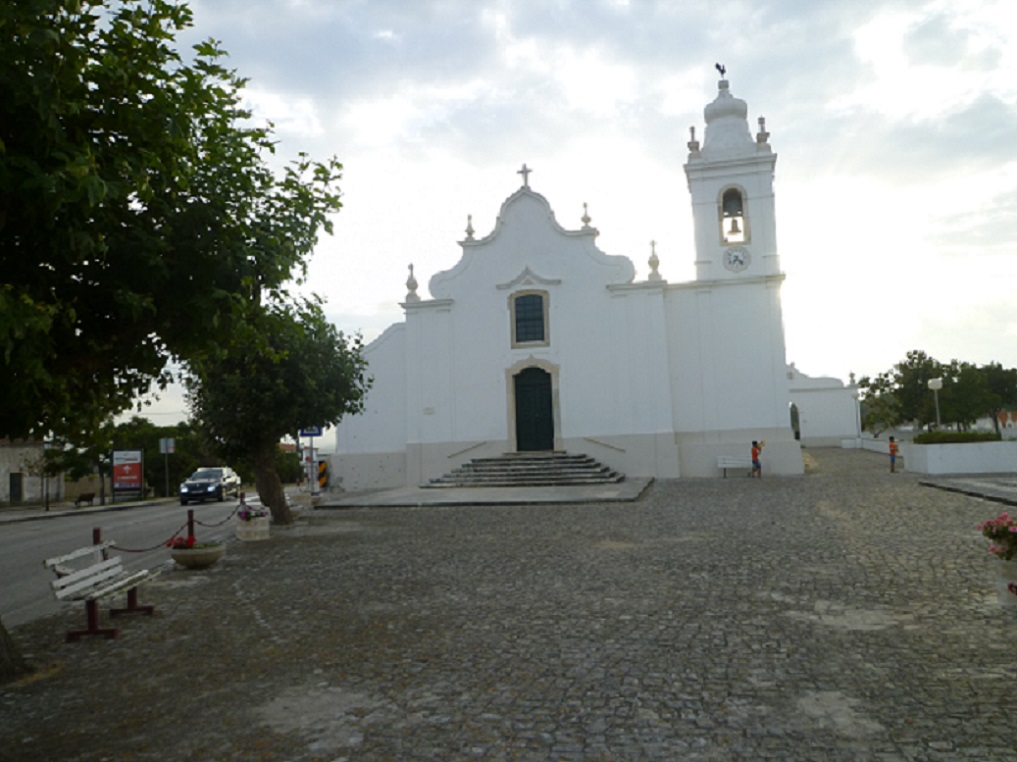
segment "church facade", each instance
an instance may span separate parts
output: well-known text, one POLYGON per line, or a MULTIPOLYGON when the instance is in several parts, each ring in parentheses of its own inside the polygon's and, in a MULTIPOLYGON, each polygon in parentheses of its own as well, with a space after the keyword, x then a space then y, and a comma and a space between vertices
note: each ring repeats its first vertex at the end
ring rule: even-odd
POLYGON ((786 362, 780 291, 784 279, 777 252, 773 181, 776 158, 762 119, 754 136, 749 130, 746 103, 730 94, 727 80, 720 80, 717 98, 705 107, 706 130, 700 145, 693 128, 685 168, 695 224, 695 279, 671 284, 658 274, 655 253, 647 280, 636 282, 632 261, 600 251, 587 216, 577 230, 561 226, 544 196, 531 189, 525 164, 522 185, 504 201, 493 231, 479 239, 469 227, 457 265, 429 279, 430 298, 421 298, 411 267, 403 321, 392 326, 364 349, 373 381, 364 412, 340 423, 332 472, 347 490, 424 484, 471 459, 516 452, 556 450, 587 454, 626 475, 665 478, 718 476, 720 456, 747 457, 753 440, 765 440, 763 459, 765 475, 802 475, 802 453, 791 427, 789 375, 786 362))

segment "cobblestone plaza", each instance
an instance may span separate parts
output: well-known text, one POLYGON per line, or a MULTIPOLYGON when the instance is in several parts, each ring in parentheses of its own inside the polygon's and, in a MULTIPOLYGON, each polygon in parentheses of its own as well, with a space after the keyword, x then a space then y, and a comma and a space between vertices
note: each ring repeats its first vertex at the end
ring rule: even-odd
POLYGON ((995 602, 992 562, 975 525, 1005 508, 977 497, 925 486, 912 473, 889 474, 887 460, 870 452, 811 450, 804 478, 657 481, 635 502, 579 504, 348 509, 316 512, 263 543, 231 543, 225 560, 205 573, 172 569, 142 591, 158 615, 125 620, 120 639, 63 644, 63 632, 81 620, 80 607, 14 629, 13 636, 41 670, 33 680, 0 689, 0 761, 31 760, 1017 760, 1017 616, 995 602))

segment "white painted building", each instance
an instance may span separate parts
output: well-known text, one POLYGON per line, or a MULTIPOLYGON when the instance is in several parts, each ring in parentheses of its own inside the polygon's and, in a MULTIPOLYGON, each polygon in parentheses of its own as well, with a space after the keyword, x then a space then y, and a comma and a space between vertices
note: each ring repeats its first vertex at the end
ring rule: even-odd
POLYGON ((16 440, 0 439, 0 502, 20 503, 25 502, 43 502, 48 496, 50 500, 62 499, 63 494, 63 479, 59 477, 44 478, 41 474, 44 452, 44 446, 42 442, 30 440, 16 440))
POLYGON ((859 399, 859 390, 852 377, 850 385, 846 385, 840 379, 829 377, 811 377, 798 370, 792 362, 788 368, 790 398, 797 412, 798 428, 801 443, 808 446, 840 446, 846 441, 854 440, 854 446, 858 446, 858 440, 862 438, 859 399))
MULTIPOLYGON (((780 301, 783 278, 778 259, 773 187, 775 159, 762 118, 755 136, 750 133, 745 102, 732 96, 724 79, 715 100, 706 107, 702 145, 692 132, 685 169, 695 222, 695 280, 670 284, 659 275, 654 253, 648 280, 634 283, 634 266, 627 257, 607 255, 596 247, 597 231, 584 215, 582 228, 568 229, 559 224, 547 200, 529 186, 529 169, 520 170, 524 183, 504 201, 493 231, 478 239, 469 228, 457 265, 429 279, 429 298, 420 297, 411 266, 404 318, 364 349, 373 382, 364 413, 341 422, 331 472, 348 489, 419 485, 473 458, 551 449, 588 454, 626 475, 667 478, 717 476, 719 455, 748 457, 752 440, 765 440, 764 471, 767 475, 802 475, 802 455, 790 425, 791 396, 780 301)), ((854 434, 854 412, 839 426, 854 434)))

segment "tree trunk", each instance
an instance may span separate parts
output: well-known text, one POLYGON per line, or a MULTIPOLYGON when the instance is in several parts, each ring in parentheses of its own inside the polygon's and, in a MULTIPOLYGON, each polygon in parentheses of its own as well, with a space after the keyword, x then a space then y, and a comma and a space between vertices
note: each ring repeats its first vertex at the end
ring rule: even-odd
POLYGON ((286 501, 285 495, 275 465, 275 458, 276 442, 259 445, 255 458, 255 481, 258 494, 262 504, 270 510, 273 522, 277 524, 293 524, 293 515, 286 501))
POLYGON ((22 656, 3 624, 0 620, 0 683, 5 683, 28 673, 32 670, 22 656))

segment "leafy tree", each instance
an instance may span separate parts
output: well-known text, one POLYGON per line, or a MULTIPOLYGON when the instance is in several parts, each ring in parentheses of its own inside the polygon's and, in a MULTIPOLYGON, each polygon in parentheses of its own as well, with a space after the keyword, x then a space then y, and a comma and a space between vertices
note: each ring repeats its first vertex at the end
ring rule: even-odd
POLYGON ((31 668, 18 649, 1 621, 0 624, 0 683, 10 681, 30 672, 31 668))
POLYGON ((278 177, 264 161, 273 148, 269 129, 247 126, 239 102, 243 81, 217 63, 223 53, 212 41, 198 45, 192 61, 185 61, 173 46, 175 35, 191 24, 191 10, 170 0, 21 0, 0 4, 0 332, 0 435, 24 436, 54 432, 72 437, 93 431, 156 383, 165 385, 167 357, 211 356, 229 342, 266 295, 278 295, 315 245, 318 229, 330 230, 327 215, 341 206, 333 187, 340 168, 334 159, 319 165, 302 156, 278 177))
POLYGON ((959 429, 966 430, 980 418, 988 414, 994 408, 986 377, 982 371, 973 364, 953 361, 945 370, 943 388, 940 392, 941 420, 945 423, 956 424, 959 429))
POLYGON ((291 523, 293 519, 283 493, 276 467, 279 440, 289 433, 310 425, 336 425, 345 414, 359 412, 370 382, 364 375, 366 364, 361 355, 360 337, 347 338, 327 321, 316 299, 290 307, 278 304, 267 307, 256 328, 263 340, 245 347, 238 345, 227 355, 210 362, 189 362, 188 399, 194 419, 226 458, 253 460, 257 492, 277 523, 291 523))
POLYGON ((95 475, 99 476, 99 496, 101 504, 105 504, 107 494, 106 489, 107 478, 111 476, 112 468, 111 456, 114 438, 114 423, 110 420, 106 420, 87 432, 76 435, 72 441, 58 436, 54 441, 55 447, 51 452, 55 467, 72 479, 80 479, 95 475))
POLYGON ((863 404, 862 423, 863 429, 871 432, 877 439, 881 433, 894 428, 902 422, 899 403, 891 392, 886 392, 868 397, 863 404))
POLYGON ((980 367, 956 360, 944 365, 919 350, 908 352, 903 361, 873 379, 865 377, 858 384, 866 392, 863 401, 866 411, 862 422, 867 430, 878 432, 905 422, 913 422, 923 426, 936 422, 936 396, 928 388, 929 379, 943 378, 943 388, 938 392, 941 423, 954 425, 966 430, 980 418, 991 415, 995 420, 997 412, 1017 403, 1017 370, 1008 370, 995 363, 980 367))
MULTIPOLYGON (((198 46, 188 62, 174 49, 175 35, 191 24, 191 10, 173 0, 17 0, 0 4, 0 397, 0 437, 61 436, 76 444, 99 445, 110 417, 125 410, 154 384, 168 384, 167 361, 171 356, 208 363, 236 339, 256 347, 259 338, 246 330, 265 299, 284 297, 284 285, 296 274, 301 277, 320 230, 331 231, 328 215, 341 207, 335 186, 341 167, 335 159, 316 164, 302 155, 277 177, 265 161, 274 148, 269 129, 245 125, 250 114, 239 108, 242 80, 218 63, 223 53, 213 41, 198 46)), ((0 652, 0 676, 13 661, 6 649, 0 652)))
POLYGON ((998 363, 991 363, 982 367, 981 371, 986 381, 988 389, 990 405, 990 411, 997 435, 1000 431, 999 414, 1003 411, 1017 407, 1017 369, 1005 369, 998 363))

